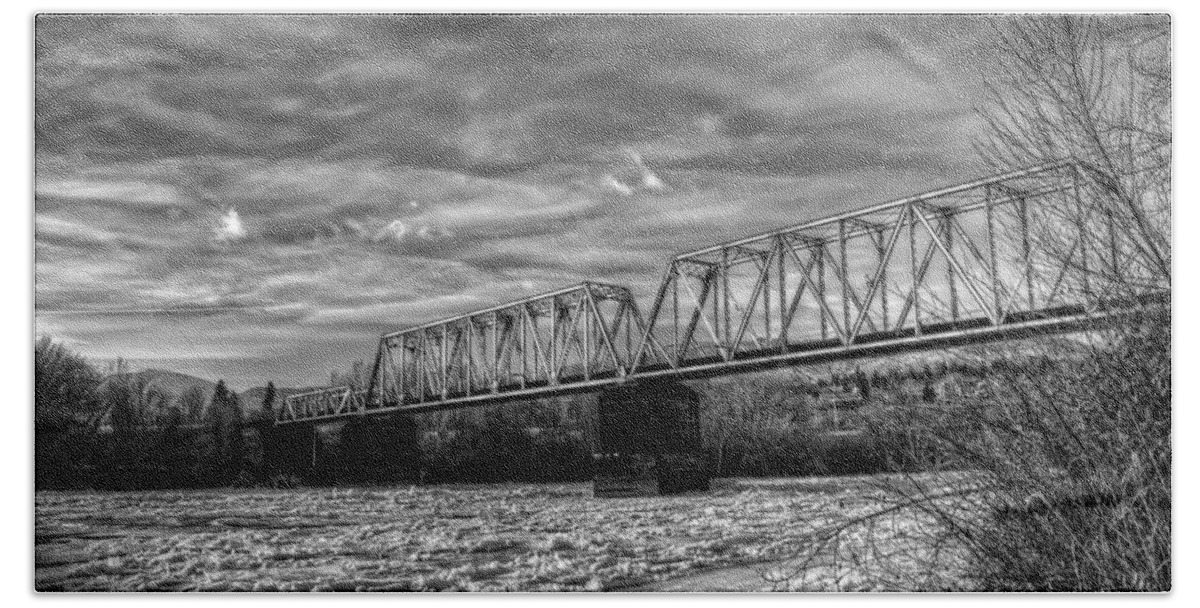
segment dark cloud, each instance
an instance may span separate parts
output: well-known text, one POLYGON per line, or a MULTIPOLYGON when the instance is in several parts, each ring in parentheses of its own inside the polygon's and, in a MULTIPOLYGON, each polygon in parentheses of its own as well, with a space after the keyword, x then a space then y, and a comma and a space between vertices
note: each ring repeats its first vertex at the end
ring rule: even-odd
POLYGON ((152 365, 227 377, 242 387, 276 378, 293 385, 321 382, 329 369, 369 354, 378 333, 585 279, 624 283, 648 298, 669 254, 843 208, 901 195, 971 174, 970 141, 977 127, 970 111, 986 56, 980 16, 648 16, 42 15, 36 22, 36 221, 38 330, 66 339, 96 358, 123 356, 152 365))

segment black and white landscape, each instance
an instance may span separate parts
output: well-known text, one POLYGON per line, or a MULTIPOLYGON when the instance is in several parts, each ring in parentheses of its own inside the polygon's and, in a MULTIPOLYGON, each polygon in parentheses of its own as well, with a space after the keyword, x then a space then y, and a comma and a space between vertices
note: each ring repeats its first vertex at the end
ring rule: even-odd
POLYGON ((35 588, 41 591, 1162 591, 1171 590, 1172 35, 1169 15, 774 14, 674 15, 40 14, 35 20, 35 588))

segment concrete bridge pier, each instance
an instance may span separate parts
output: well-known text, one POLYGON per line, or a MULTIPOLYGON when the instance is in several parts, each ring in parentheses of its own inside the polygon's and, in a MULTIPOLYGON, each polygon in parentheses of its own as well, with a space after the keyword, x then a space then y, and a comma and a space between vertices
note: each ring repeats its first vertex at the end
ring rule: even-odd
POLYGON ((711 474, 701 443, 698 393, 677 381, 669 379, 654 379, 626 383, 603 391, 597 401, 597 425, 593 452, 594 496, 599 497, 653 496, 708 490, 711 474))

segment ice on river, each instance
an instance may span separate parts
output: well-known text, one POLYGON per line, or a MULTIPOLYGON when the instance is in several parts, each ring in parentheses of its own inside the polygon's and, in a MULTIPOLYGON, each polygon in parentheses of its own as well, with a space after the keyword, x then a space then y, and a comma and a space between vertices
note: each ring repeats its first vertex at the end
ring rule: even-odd
POLYGON ((613 499, 592 498, 590 484, 526 484, 345 489, 266 490, 262 489, 100 493, 80 492, 41 492, 36 495, 35 585, 39 590, 274 591, 327 590, 370 591, 408 590, 529 591, 633 589, 724 566, 775 562, 802 550, 813 528, 878 506, 878 495, 861 478, 793 480, 717 480, 713 492, 678 496, 613 499))

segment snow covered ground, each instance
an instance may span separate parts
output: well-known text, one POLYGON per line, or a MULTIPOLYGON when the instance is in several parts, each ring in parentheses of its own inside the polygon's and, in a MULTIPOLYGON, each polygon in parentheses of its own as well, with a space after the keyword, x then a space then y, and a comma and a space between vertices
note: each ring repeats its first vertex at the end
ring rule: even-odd
POLYGON ((716 480, 713 492, 669 497, 599 499, 591 497, 591 484, 448 486, 355 489, 237 490, 98 493, 45 491, 36 495, 36 587, 40 590, 266 591, 335 590, 342 591, 457 590, 470 591, 717 590, 864 590, 882 588, 862 557, 881 547, 909 547, 916 516, 901 513, 870 533, 872 544, 848 530, 836 551, 827 548, 801 572, 796 558, 813 548, 812 531, 881 507, 885 497, 864 477, 771 480, 716 480))

